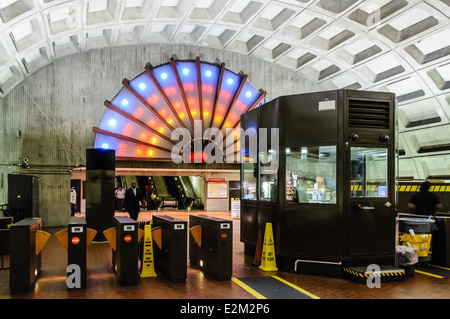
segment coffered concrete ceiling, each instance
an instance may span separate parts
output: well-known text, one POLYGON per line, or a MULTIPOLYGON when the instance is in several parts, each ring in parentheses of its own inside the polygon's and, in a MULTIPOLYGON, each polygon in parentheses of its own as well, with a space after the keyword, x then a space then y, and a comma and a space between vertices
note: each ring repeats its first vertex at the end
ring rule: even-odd
POLYGON ((400 145, 403 161, 401 175, 410 176, 438 177, 444 171, 450 171, 450 109, 450 0, 278 0, 66 0, 0 0, 0 98, 5 96, 20 82, 38 70, 61 58, 95 49, 129 45, 166 43, 205 46, 237 52, 275 63, 296 72, 322 85, 324 89, 347 88, 396 92, 399 104, 400 145))

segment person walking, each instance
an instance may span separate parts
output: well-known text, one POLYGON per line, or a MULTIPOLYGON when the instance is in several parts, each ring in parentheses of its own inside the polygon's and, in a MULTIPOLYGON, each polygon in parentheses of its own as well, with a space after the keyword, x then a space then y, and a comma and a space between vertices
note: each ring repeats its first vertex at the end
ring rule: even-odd
POLYGON ((124 209, 125 193, 126 191, 120 186, 116 189, 115 193, 116 201, 116 208, 118 211, 122 211, 124 209))
POLYGON ((71 217, 75 215, 75 212, 77 200, 77 193, 75 189, 75 187, 71 187, 70 194, 71 213, 70 215, 71 217))
POLYGON ((140 210, 140 205, 143 200, 143 196, 142 191, 138 188, 136 188, 136 184, 133 180, 131 183, 131 188, 127 189, 125 193, 125 198, 124 205, 130 216, 130 218, 137 221, 140 210))
POLYGON ((431 186, 430 182, 426 181, 422 183, 421 182, 420 191, 413 194, 410 199, 408 203, 408 208, 414 213, 419 215, 428 216, 434 218, 436 214, 437 210, 441 210, 443 207, 437 195, 433 193, 429 192, 431 186))

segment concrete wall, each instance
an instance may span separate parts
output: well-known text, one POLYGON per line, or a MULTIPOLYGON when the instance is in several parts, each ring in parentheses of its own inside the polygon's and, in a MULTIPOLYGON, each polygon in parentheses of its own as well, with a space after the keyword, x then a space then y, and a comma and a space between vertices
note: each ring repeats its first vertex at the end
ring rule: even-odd
POLYGON ((204 62, 213 62, 217 59, 226 63, 226 67, 234 72, 244 71, 248 76, 248 82, 258 89, 262 88, 268 92, 268 101, 278 96, 321 90, 318 86, 294 72, 274 64, 241 54, 204 47, 172 45, 148 45, 144 46, 119 47, 86 52, 59 60, 35 73, 26 79, 0 101, 0 204, 7 204, 7 175, 11 173, 24 173, 40 176, 40 213, 45 227, 66 225, 70 214, 69 196, 70 184, 70 167, 85 163, 85 149, 93 147, 95 135, 91 128, 98 125, 106 109, 103 101, 112 99, 122 87, 123 78, 132 79, 144 71, 145 64, 149 62, 155 66, 168 62, 174 53, 181 59, 193 59, 198 55, 204 62), (23 163, 24 157, 29 159, 29 169, 16 165, 23 163))

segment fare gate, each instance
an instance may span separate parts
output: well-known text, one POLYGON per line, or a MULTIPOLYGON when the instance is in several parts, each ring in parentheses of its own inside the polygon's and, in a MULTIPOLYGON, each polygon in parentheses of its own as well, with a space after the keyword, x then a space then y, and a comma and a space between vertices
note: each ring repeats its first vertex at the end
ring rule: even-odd
POLYGON ((183 220, 164 215, 155 215, 153 218, 153 236, 155 243, 154 247, 155 265, 171 282, 181 282, 186 280, 187 276, 187 222, 183 220))
POLYGON ((68 278, 67 285, 69 289, 78 288, 85 288, 87 279, 87 249, 98 232, 88 227, 86 221, 83 217, 71 217, 68 224, 68 228, 60 231, 55 234, 55 236, 63 247, 67 252, 68 268, 68 278))
POLYGON ((138 266, 138 244, 143 234, 143 230, 139 229, 136 221, 126 216, 116 216, 112 219, 115 226, 104 231, 105 236, 109 242, 113 249, 112 260, 113 268, 115 272, 117 280, 120 285, 136 285, 139 279, 138 266))
POLYGON ((41 271, 41 256, 40 252, 49 238, 50 234, 41 230, 42 228, 42 218, 26 218, 10 226, 10 288, 11 292, 22 291, 33 289, 41 271))
POLYGON ((189 252, 189 258, 191 265, 195 266, 219 280, 230 280, 232 275, 232 244, 233 240, 232 236, 233 232, 232 225, 232 221, 200 214, 201 215, 190 215, 189 223, 190 227, 189 252))

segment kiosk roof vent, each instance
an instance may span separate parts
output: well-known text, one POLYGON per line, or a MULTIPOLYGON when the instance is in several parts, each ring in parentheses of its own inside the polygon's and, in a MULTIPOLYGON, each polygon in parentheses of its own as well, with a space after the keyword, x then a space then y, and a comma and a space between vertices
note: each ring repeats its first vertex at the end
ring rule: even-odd
POLYGON ((350 99, 348 102, 349 127, 370 128, 389 129, 389 108, 390 104, 389 101, 380 101, 362 100, 350 99))

